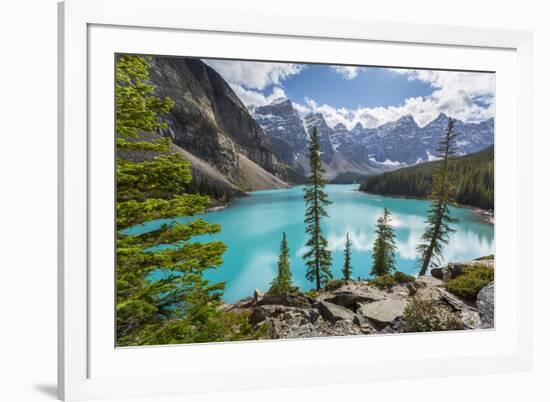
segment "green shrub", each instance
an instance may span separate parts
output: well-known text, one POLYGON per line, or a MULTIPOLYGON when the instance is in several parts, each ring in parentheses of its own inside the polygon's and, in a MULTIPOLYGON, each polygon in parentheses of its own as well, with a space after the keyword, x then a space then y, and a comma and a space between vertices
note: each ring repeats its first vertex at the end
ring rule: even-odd
POLYGON ((304 292, 304 295, 309 298, 314 299, 319 295, 319 292, 314 289, 304 292))
POLYGON ((371 284, 381 289, 384 289, 389 290, 394 286, 397 284, 397 283, 393 275, 387 274, 378 277, 369 281, 370 283, 371 284))
POLYGON ((452 293, 458 296, 471 301, 475 301, 478 293, 482 289, 494 280, 494 271, 493 269, 482 264, 476 264, 472 266, 465 268, 462 274, 453 279, 452 279, 445 283, 445 288, 452 293))
POLYGON ((405 308, 403 318, 403 328, 404 332, 427 332, 440 331, 457 330, 462 329, 463 325, 456 313, 452 312, 450 308, 439 304, 434 300, 428 300, 414 297, 405 308))
POLYGON ((325 286, 325 290, 330 291, 332 291, 338 289, 344 285, 345 283, 346 282, 342 279, 339 279, 335 280, 331 280, 327 282, 325 286))
POLYGON ((491 255, 480 257, 476 259, 476 261, 493 260, 494 260, 494 254, 491 254, 491 255))
POLYGON ((412 276, 400 271, 396 271, 393 275, 394 278, 397 283, 402 284, 412 282, 413 282, 417 279, 413 276, 412 276))

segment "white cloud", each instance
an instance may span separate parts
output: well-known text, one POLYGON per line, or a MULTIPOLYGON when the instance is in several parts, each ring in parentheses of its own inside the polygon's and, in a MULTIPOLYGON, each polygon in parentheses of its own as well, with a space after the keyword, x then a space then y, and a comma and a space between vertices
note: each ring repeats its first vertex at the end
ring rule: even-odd
MULTIPOLYGON (((428 83, 434 90, 429 96, 406 98, 401 105, 381 107, 336 108, 328 104, 318 104, 313 99, 305 98, 303 103, 294 102, 294 107, 302 115, 312 112, 322 113, 330 127, 342 122, 349 130, 358 123, 368 128, 373 128, 411 114, 419 126, 424 126, 442 113, 464 121, 475 122, 486 120, 494 115, 494 75, 486 73, 401 69, 387 69, 397 74, 406 75, 408 80, 428 83)), ((277 98, 284 96, 283 81, 294 75, 298 74, 307 66, 298 64, 223 60, 203 60, 212 67, 227 81, 244 104, 248 106, 258 106, 265 105, 277 98), (271 95, 264 95, 264 89, 273 87, 271 95)), ((364 67, 330 66, 346 79, 354 79, 364 67)))
POLYGON ((262 90, 271 85, 279 85, 290 76, 299 74, 307 65, 290 63, 274 63, 264 62, 203 59, 204 62, 216 70, 223 78, 231 84, 238 85, 248 89, 262 90))
POLYGON ((295 109, 299 114, 304 115, 312 111, 306 106, 304 106, 298 103, 293 102, 292 104, 294 109, 295 109))
POLYGON ((362 67, 344 66, 331 66, 331 68, 335 70, 338 74, 342 75, 344 79, 349 80, 351 80, 357 77, 359 72, 363 69, 362 67))
POLYGON ((254 90, 248 89, 240 85, 230 84, 233 90, 242 102, 247 106, 261 106, 266 105, 270 103, 277 98, 286 97, 284 89, 280 87, 273 87, 271 94, 267 96, 260 92, 254 90))
POLYGON ((349 130, 357 123, 361 123, 364 127, 373 128, 398 119, 406 115, 412 115, 419 126, 424 126, 437 117, 440 112, 463 121, 476 122, 482 121, 494 116, 494 75, 485 73, 472 73, 444 71, 389 69, 395 73, 407 75, 409 80, 418 80, 429 83, 435 90, 428 96, 407 98, 401 105, 384 107, 358 107, 354 109, 336 108, 327 104, 318 105, 313 99, 304 98, 305 105, 302 105, 302 113, 313 112, 319 112, 323 114, 328 124, 332 126, 342 122, 349 130))

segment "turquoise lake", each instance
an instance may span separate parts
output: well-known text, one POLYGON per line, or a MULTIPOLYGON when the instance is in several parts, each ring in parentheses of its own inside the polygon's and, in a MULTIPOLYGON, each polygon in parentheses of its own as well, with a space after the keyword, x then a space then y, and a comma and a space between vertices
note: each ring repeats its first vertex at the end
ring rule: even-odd
MULTIPOLYGON (((196 236, 195 241, 222 240, 228 246, 222 267, 207 271, 206 278, 214 282, 226 282, 224 301, 233 302, 253 294, 254 289, 267 290, 275 274, 282 232, 286 232, 291 253, 291 265, 294 283, 305 290, 313 288, 313 284, 305 279, 305 266, 301 257, 305 250, 306 237, 303 223, 305 207, 302 186, 281 190, 258 191, 240 199, 226 209, 194 216, 222 225, 222 232, 213 236, 196 236)), ((354 277, 368 278, 371 267, 371 255, 376 220, 382 213, 384 206, 392 211, 398 249, 398 270, 415 275, 418 271, 415 249, 425 226, 426 211, 430 201, 423 200, 385 197, 357 192, 358 185, 327 185, 326 190, 332 203, 327 209, 329 216, 323 223, 323 229, 333 256, 333 271, 335 279, 341 277, 341 271, 346 233, 349 232, 352 242, 352 264, 354 277)), ((457 231, 451 237, 445 252, 445 261, 458 261, 471 259, 494 253, 494 228, 467 208, 452 207, 452 215, 460 220, 454 227, 457 231)), ((132 233, 149 231, 161 224, 159 220, 130 229, 132 233)), ((187 217, 176 220, 184 222, 192 219, 187 217)))

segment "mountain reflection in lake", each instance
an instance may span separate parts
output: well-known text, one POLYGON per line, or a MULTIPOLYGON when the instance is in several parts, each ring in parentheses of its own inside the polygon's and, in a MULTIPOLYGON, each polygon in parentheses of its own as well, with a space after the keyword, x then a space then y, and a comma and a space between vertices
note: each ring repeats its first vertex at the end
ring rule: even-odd
MULTIPOLYGON (((282 231, 286 232, 291 253, 292 270, 294 282, 303 289, 311 289, 313 284, 305 280, 305 266, 301 257, 305 250, 306 238, 303 221, 305 208, 302 187, 295 187, 285 190, 260 191, 238 200, 230 207, 220 211, 199 215, 211 223, 219 223, 223 229, 218 235, 196 237, 196 241, 223 240, 229 248, 224 255, 224 263, 219 269, 207 271, 206 276, 211 281, 226 281, 224 299, 229 303, 251 295, 256 288, 266 291, 275 273, 282 231)), ((324 220, 323 228, 333 254, 333 271, 335 279, 341 277, 345 236, 349 231, 352 242, 352 264, 354 277, 368 278, 372 264, 371 256, 376 221, 385 206, 392 211, 398 249, 398 270, 416 275, 418 271, 416 248, 425 225, 425 214, 430 201, 367 195, 357 191, 357 185, 327 185, 326 190, 333 203, 327 210, 329 217, 324 220)), ((494 253, 494 227, 472 213, 469 208, 452 208, 452 215, 461 221, 453 227, 458 231, 451 235, 450 242, 445 251, 445 261, 467 260, 494 253)), ((133 228, 132 232, 147 231, 160 223, 151 222, 143 226, 133 228)), ((189 221, 188 217, 180 221, 189 221)))

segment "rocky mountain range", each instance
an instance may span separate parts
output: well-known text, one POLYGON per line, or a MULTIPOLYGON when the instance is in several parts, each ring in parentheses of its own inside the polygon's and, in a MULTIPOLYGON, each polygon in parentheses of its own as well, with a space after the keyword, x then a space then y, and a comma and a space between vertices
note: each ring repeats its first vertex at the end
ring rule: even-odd
MULTIPOLYGON (((253 116, 273 141, 275 149, 284 155, 284 161, 307 174, 307 162, 304 158, 304 150, 307 150, 307 135, 315 125, 318 129, 321 142, 322 158, 328 178, 332 178, 343 172, 352 172, 360 174, 373 174, 436 159, 437 147, 448 121, 448 117, 442 113, 435 119, 423 127, 418 126, 413 117, 409 115, 375 128, 365 128, 358 122, 350 131, 341 123, 333 127, 329 126, 321 113, 310 114, 301 119, 289 100, 283 98, 275 101, 268 105, 253 110, 253 116), (301 139, 297 144, 296 139, 301 139)), ((455 122, 455 129, 459 154, 463 155, 476 152, 494 143, 494 122, 492 118, 479 123, 455 122)))
POLYGON ((194 176, 221 187, 223 191, 245 191, 269 188, 282 188, 287 186, 283 179, 288 166, 280 159, 264 129, 252 118, 247 109, 224 79, 213 69, 198 59, 154 56, 151 62, 150 82, 156 86, 157 95, 170 97, 175 103, 174 107, 164 119, 168 127, 162 134, 170 136, 180 152, 190 161, 194 176))
MULTIPOLYGON (((442 114, 424 127, 419 127, 411 115, 375 128, 365 128, 358 124, 350 130, 342 124, 330 127, 320 112, 301 116, 288 98, 279 98, 264 106, 247 108, 224 79, 215 70, 198 59, 153 56, 150 80, 155 87, 158 95, 170 97, 176 104, 165 118, 168 127, 160 134, 172 137, 177 152, 190 161, 195 178, 219 189, 225 193, 241 193, 245 191, 286 187, 288 182, 300 182, 309 172, 308 153, 309 137, 314 126, 318 129, 324 167, 329 180, 343 174, 370 175, 434 159, 438 142, 447 124, 447 116, 442 114)), ((464 154, 475 152, 493 143, 493 118, 477 124, 458 122, 454 126, 458 136, 459 153, 464 154)))

